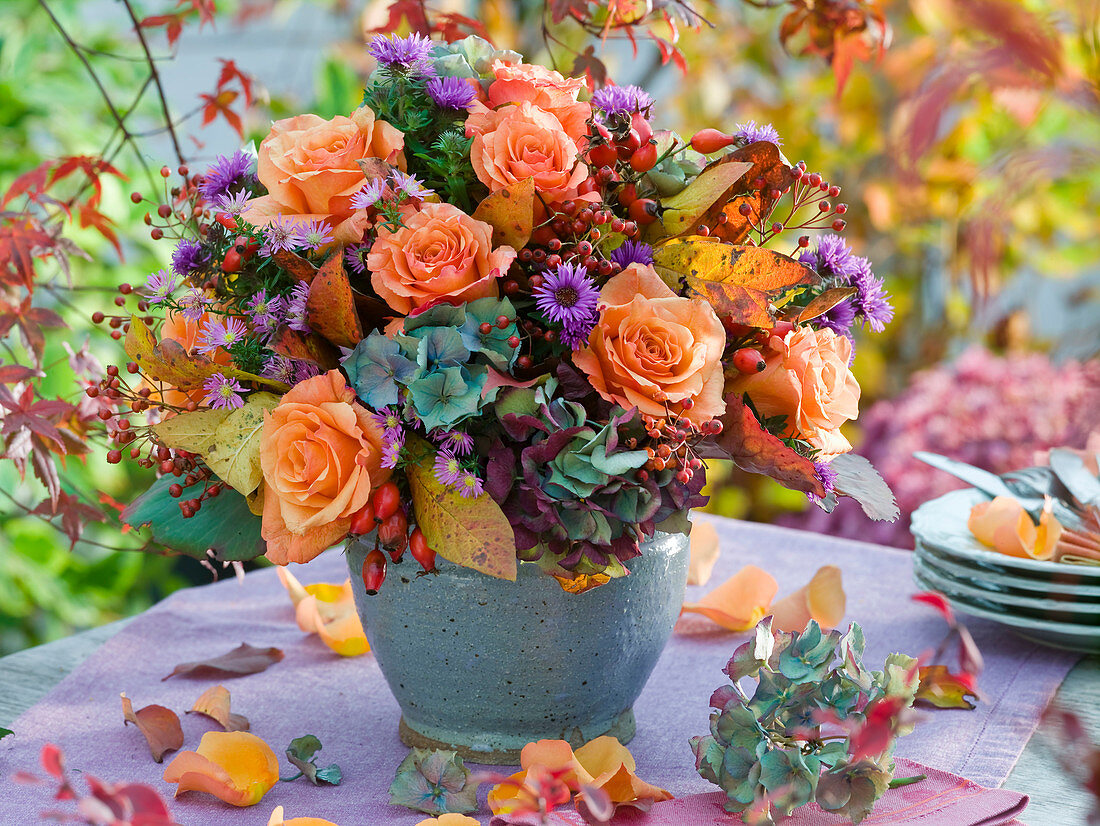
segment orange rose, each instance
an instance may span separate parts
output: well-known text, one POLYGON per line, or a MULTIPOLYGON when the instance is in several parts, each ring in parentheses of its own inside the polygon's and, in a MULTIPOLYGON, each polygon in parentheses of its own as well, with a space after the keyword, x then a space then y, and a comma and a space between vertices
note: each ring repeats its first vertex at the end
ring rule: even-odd
POLYGON ((763 417, 786 416, 786 425, 783 435, 804 439, 820 451, 824 460, 850 451, 853 447, 838 429, 843 423, 857 417, 860 386, 848 367, 852 350, 851 341, 829 329, 814 329, 804 325, 789 332, 783 340, 773 337, 768 351, 764 353, 767 366, 763 372, 736 377, 727 389, 739 393, 747 393, 758 413, 763 417))
POLYGON ((555 116, 527 102, 494 110, 474 111, 466 119, 466 135, 472 136, 471 161, 478 178, 492 190, 496 191, 528 178, 533 178, 536 189, 551 201, 564 200, 577 195, 577 187, 590 175, 587 166, 579 161, 579 152, 576 144, 555 116))
POLYGON ((492 226, 471 217, 453 205, 442 203, 424 203, 419 211, 410 213, 405 219, 405 225, 394 232, 379 226, 378 236, 369 253, 367 263, 375 290, 397 313, 406 314, 417 308, 442 299, 456 299, 461 302, 499 295, 495 279, 505 274, 516 256, 516 251, 507 245, 492 249, 492 226))
POLYGON ((366 182, 358 161, 364 158, 377 158, 404 169, 403 134, 386 121, 376 121, 371 108, 362 106, 349 117, 339 116, 327 121, 315 115, 305 114, 275 122, 258 149, 257 176, 269 194, 249 201, 247 220, 256 225, 266 225, 280 214, 296 223, 325 220, 333 230, 338 244, 360 239, 365 222, 365 212, 354 213, 350 205, 351 198, 366 182))
POLYGON ((586 374, 599 395, 628 409, 636 406, 643 415, 663 418, 667 411, 684 416, 697 425, 724 413, 722 356, 725 345, 725 330, 708 301, 677 296, 648 265, 634 264, 608 281, 600 293, 600 318, 590 337, 589 348, 574 353, 573 361, 586 374), (694 405, 683 411, 681 403, 690 399, 694 405))
POLYGON ((268 542, 266 555, 273 563, 306 562, 347 535, 351 522, 350 517, 366 504, 373 490, 387 480, 390 472, 381 467, 382 433, 365 408, 355 402, 355 395, 337 369, 296 384, 265 417, 260 448, 260 460, 265 482, 261 536, 268 542))
POLYGON ((496 79, 488 88, 488 107, 493 108, 507 104, 530 103, 555 116, 565 132, 576 141, 587 133, 587 121, 591 115, 590 103, 578 101, 579 92, 587 87, 583 78, 565 78, 559 72, 537 65, 519 63, 511 64, 498 60, 491 66, 496 79))

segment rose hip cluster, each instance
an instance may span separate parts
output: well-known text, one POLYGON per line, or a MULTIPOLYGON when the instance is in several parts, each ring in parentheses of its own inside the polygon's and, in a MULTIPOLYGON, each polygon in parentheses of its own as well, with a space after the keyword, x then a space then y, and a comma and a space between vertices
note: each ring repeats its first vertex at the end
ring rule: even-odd
POLYGON ((367 594, 374 596, 385 580, 387 569, 386 551, 393 563, 400 564, 406 548, 422 569, 419 576, 436 570, 436 551, 428 546, 427 540, 419 527, 414 527, 410 533, 408 516, 399 488, 395 482, 389 481, 375 490, 369 502, 353 516, 349 534, 363 536, 375 531, 375 547, 366 555, 362 575, 367 594))

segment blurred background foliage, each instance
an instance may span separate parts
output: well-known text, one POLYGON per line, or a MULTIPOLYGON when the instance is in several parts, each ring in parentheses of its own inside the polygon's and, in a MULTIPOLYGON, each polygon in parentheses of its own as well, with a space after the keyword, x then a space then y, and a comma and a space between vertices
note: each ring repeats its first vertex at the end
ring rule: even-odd
MULTIPOLYGON (((749 119, 773 123, 784 140, 783 153, 843 187, 849 242, 886 277, 899 313, 884 335, 858 337, 854 368, 863 390, 861 419, 849 437, 904 494, 902 521, 872 534, 878 540, 906 546, 908 509, 953 484, 919 468, 907 455, 914 449, 943 450, 999 471, 1028 460, 1032 450, 1066 442, 1080 447, 1100 420, 1100 57, 1100 4, 1092 0, 889 0, 878 3, 893 37, 879 61, 857 62, 843 85, 822 55, 792 56, 779 41, 791 2, 649 0, 619 6, 671 12, 687 73, 664 61, 653 41, 639 37, 637 50, 615 30, 594 44, 615 82, 643 84, 657 99, 656 122, 687 135, 707 125, 726 129, 749 119), (710 21, 691 28, 691 9, 710 21)), ((71 327, 46 338, 46 384, 52 393, 77 400, 70 353, 85 344, 104 363, 119 362, 120 346, 89 321, 90 312, 109 303, 120 282, 142 283, 149 272, 166 264, 171 244, 151 242, 130 190, 165 201, 161 164, 174 164, 155 95, 145 93, 148 70, 125 12, 111 0, 6 0, 0 10, 0 190, 49 157, 104 153, 129 180, 104 179, 102 211, 115 222, 123 256, 90 228, 67 233, 89 256, 73 259, 73 289, 60 271, 35 293, 35 302, 58 312, 71 327), (66 47, 46 8, 79 40, 85 58, 116 105, 133 110, 133 145, 120 140, 108 110, 79 57, 66 47)), ((263 85, 243 124, 245 142, 262 138, 271 119, 306 110, 328 117, 355 107, 369 62, 362 45, 369 31, 387 25, 392 0, 242 0, 220 4, 215 22, 186 28, 174 61, 160 64, 184 153, 194 170, 242 142, 223 124, 200 130, 198 93, 213 87, 218 57, 235 59, 263 85)), ((43 497, 37 480, 20 478, 9 461, 0 466, 0 608, 0 655, 138 611, 175 588, 212 577, 195 561, 113 550, 141 545, 114 521, 90 525, 74 548, 65 536, 27 512, 43 497)), ((567 71, 593 38, 569 18, 543 36, 548 6, 535 0, 458 0, 431 5, 481 20, 490 38, 567 71)), ((806 499, 767 480, 716 467, 711 474, 712 512, 869 538, 871 526, 855 508, 826 519, 806 511, 806 499)), ((64 490, 97 505, 127 501, 149 481, 132 463, 106 464, 103 447, 67 462, 64 490)), ((134 3, 140 14, 162 14, 178 8, 169 0, 134 3)), ((159 30, 148 38, 158 56, 172 53, 159 30)), ((579 3, 598 25, 608 3, 579 3)), ((652 33, 670 41, 672 29, 658 17, 652 33)))

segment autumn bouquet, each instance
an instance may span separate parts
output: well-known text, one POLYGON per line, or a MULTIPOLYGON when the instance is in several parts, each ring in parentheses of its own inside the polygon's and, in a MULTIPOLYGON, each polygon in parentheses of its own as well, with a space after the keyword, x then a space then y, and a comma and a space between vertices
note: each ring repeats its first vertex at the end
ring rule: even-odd
POLYGON ((387 564, 407 551, 428 572, 437 555, 492 575, 514 579, 518 560, 535 562, 563 581, 591 585, 629 574, 630 561, 655 531, 686 531, 688 509, 703 504, 708 461, 727 459, 805 493, 827 510, 840 494, 857 495, 878 518, 891 516, 892 500, 868 464, 852 456, 840 426, 856 417, 860 389, 850 370, 856 322, 880 331, 892 314, 880 281, 844 241, 840 188, 784 158, 776 130, 749 122, 729 134, 707 128, 688 140, 650 124, 657 104, 643 89, 569 78, 475 37, 447 44, 415 36, 376 38, 368 48, 377 62, 358 109, 330 120, 308 113, 275 122, 255 152, 237 151, 165 192, 153 233, 178 239, 170 264, 132 294, 137 313, 100 317, 124 334, 129 363, 87 391, 111 404, 112 462, 127 456, 160 472, 160 478, 123 513, 129 525, 150 527, 156 542, 200 557, 305 562, 352 534, 375 544, 363 572, 370 592, 382 586, 387 564), (140 425, 120 416, 119 409, 148 417, 140 425))

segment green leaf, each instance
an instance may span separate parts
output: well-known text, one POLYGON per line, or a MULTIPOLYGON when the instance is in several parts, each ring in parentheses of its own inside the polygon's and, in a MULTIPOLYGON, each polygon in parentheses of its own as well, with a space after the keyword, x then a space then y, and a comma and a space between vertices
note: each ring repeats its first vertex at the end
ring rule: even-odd
POLYGON ((261 519, 250 511, 244 496, 232 489, 224 489, 219 496, 206 500, 195 516, 185 519, 180 511, 179 500, 169 496, 168 488, 177 481, 174 476, 166 475, 158 480, 124 509, 121 515, 122 522, 134 528, 150 526, 153 541, 173 551, 202 559, 208 559, 207 549, 212 550, 217 561, 241 561, 250 560, 264 553, 266 546, 260 534, 261 519))
POLYGON ((406 468, 417 523, 431 547, 441 556, 458 565, 471 568, 490 576, 515 581, 517 570, 514 533, 508 520, 496 502, 487 493, 471 498, 462 497, 458 492, 437 480, 432 471, 436 451, 426 441, 411 435, 406 443, 412 455, 421 455, 421 461, 406 468))
POLYGON ((214 442, 216 429, 230 414, 230 410, 218 410, 210 409, 179 414, 171 417, 153 426, 152 430, 163 444, 170 448, 186 450, 203 456, 214 442))
POLYGON ((11 730, 0 726, 0 739, 13 734, 15 733, 11 730))
POLYGON ((663 200, 664 213, 661 220, 667 232, 671 235, 678 235, 691 229, 705 213, 721 199, 724 203, 735 184, 753 167, 753 163, 741 162, 730 162, 715 165, 706 169, 685 188, 677 194, 663 200))
POLYGON ((243 407, 234 410, 216 427, 211 441, 204 456, 206 463, 216 475, 246 497, 255 491, 263 478, 259 455, 265 412, 272 410, 278 405, 280 398, 271 393, 261 392, 250 396, 243 407))
POLYGON ((342 773, 338 765, 333 764, 321 769, 316 766, 315 761, 316 754, 323 747, 320 741, 315 735, 305 735, 291 741, 286 750, 287 759, 302 773, 292 778, 283 778, 286 780, 297 779, 298 776, 305 776, 315 785, 327 784, 332 785, 339 785, 342 779, 342 773))
POLYGON ((390 788, 390 803, 432 815, 472 812, 477 808, 477 782, 470 782, 470 772, 455 751, 440 751, 414 748, 399 765, 390 788))

